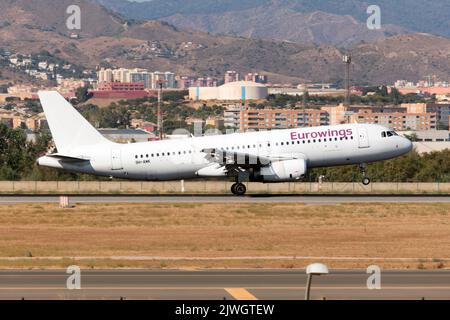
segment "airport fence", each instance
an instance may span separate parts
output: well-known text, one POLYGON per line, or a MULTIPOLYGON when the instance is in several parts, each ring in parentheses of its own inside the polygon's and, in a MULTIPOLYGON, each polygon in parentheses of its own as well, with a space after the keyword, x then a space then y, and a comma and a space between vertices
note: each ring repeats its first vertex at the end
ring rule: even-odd
MULTIPOLYGON (((229 194, 232 182, 226 181, 182 181, 160 182, 106 181, 0 181, 0 194, 117 194, 210 194, 229 194)), ((319 183, 315 182, 266 184, 256 183, 247 183, 248 194, 450 194, 450 183, 442 183, 438 182, 432 183, 375 183, 365 186, 360 183, 350 183, 328 182, 319 183)))

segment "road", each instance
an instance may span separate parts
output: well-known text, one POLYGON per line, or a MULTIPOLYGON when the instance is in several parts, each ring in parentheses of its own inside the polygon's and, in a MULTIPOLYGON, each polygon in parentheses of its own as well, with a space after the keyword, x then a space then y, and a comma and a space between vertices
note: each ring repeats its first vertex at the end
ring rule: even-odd
MULTIPOLYGON (((306 279, 304 270, 261 270, 89 270, 81 270, 81 290, 66 290, 66 282, 69 275, 63 270, 45 270, 27 271, 6 270, 0 271, 0 299, 121 299, 178 299, 204 300, 241 299, 245 300, 254 299, 262 300, 275 299, 303 299, 306 279)), ((367 290, 366 283, 369 276, 364 270, 355 271, 345 270, 330 270, 330 275, 313 277, 311 299, 423 299, 450 299, 450 270, 424 271, 383 271, 381 277, 381 290, 367 290)))
MULTIPOLYGON (((390 195, 380 196, 336 195, 304 195, 251 195, 243 197, 227 196, 210 196, 206 195, 184 196, 164 196, 142 195, 103 195, 81 196, 70 196, 71 203, 294 203, 317 204, 365 203, 450 203, 450 196, 423 196, 419 195, 409 196, 390 195)), ((0 196, 0 204, 35 203, 41 203, 58 202, 58 196, 50 195, 24 195, 4 196, 0 196)))

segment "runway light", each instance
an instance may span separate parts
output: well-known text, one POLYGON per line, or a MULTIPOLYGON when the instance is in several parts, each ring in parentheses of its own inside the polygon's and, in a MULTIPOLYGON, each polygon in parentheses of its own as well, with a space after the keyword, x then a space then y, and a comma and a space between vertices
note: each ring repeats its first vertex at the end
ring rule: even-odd
POLYGON ((306 288, 305 293, 305 300, 309 300, 310 298, 310 291, 312 280, 312 276, 315 275, 319 276, 321 275, 328 274, 329 272, 328 268, 326 265, 319 263, 315 263, 307 266, 306 273, 308 275, 306 288))

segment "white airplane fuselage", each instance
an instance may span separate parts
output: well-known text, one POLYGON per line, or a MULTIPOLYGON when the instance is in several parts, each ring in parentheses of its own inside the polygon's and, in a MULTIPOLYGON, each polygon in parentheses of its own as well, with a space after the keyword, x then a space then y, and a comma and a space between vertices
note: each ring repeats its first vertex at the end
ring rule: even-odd
POLYGON ((289 157, 305 159, 307 169, 319 167, 328 167, 354 164, 369 163, 394 158, 409 152, 412 148, 412 143, 407 139, 397 135, 391 130, 379 125, 361 124, 347 124, 349 125, 327 126, 230 134, 127 144, 119 144, 111 142, 104 142, 72 148, 67 156, 86 159, 84 162, 66 161, 47 156, 41 157, 38 161, 39 165, 62 169, 67 171, 119 178, 123 179, 160 181, 199 178, 199 170, 212 166, 212 163, 205 154, 204 149, 214 149, 229 153, 241 153, 261 157, 289 157), (391 133, 388 137, 387 132, 391 133))

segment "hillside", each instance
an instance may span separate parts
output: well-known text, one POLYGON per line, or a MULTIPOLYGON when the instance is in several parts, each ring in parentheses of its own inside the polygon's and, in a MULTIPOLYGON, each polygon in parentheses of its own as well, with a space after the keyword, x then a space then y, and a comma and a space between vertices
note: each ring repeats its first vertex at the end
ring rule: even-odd
POLYGON ((126 0, 96 0, 129 18, 145 20, 150 19, 160 19, 171 23, 180 28, 188 28, 220 34, 251 36, 257 38, 283 40, 287 39, 298 42, 311 41, 319 44, 352 45, 361 41, 369 42, 393 35, 408 32, 423 32, 446 36, 450 36, 450 2, 446 0, 337 0, 207 0, 186 1, 180 0, 153 0, 149 2, 130 2, 126 0), (369 5, 377 5, 381 6, 382 22, 382 31, 368 31, 365 25, 368 16, 366 12, 369 5), (317 20, 317 16, 326 18, 317 20), (349 41, 343 41, 348 37, 349 41))
MULTIPOLYGON (((57 17, 72 0, 40 0, 40 6, 31 6, 27 0, 0 0, 0 9, 6 9, 5 18, 9 23, 0 27, 0 46, 13 52, 26 53, 35 53, 45 50, 70 62, 92 68, 100 64, 107 66, 128 67, 140 67, 162 71, 171 70, 179 74, 190 75, 207 75, 221 77, 226 70, 234 69, 242 73, 257 71, 269 74, 272 82, 335 81, 342 79, 344 69, 341 60, 342 50, 330 45, 301 44, 284 41, 267 41, 240 37, 218 36, 196 31, 183 31, 163 22, 153 21, 125 24, 125 20, 94 3, 86 0, 75 1, 87 12, 83 19, 83 28, 80 39, 71 39, 57 17), (8 10, 8 5, 15 7, 8 10), (46 17, 38 17, 44 13, 46 17)), ((402 78, 417 80, 433 73, 445 79, 450 78, 450 39, 426 34, 403 34, 369 43, 364 43, 354 46, 350 50, 354 55, 352 77, 355 82, 383 83, 402 78)))
POLYGON ((116 14, 99 6, 96 2, 92 1, 66 0, 0 0, 1 21, 0 26, 7 29, 11 25, 14 32, 21 31, 25 33, 36 30, 42 32, 53 32, 59 35, 66 36, 72 32, 66 29, 66 20, 68 16, 65 10, 71 5, 79 5, 82 12, 81 18, 82 24, 81 23, 82 30, 78 33, 83 37, 96 37, 102 35, 107 35, 112 36, 116 35, 124 30, 126 21, 116 14))

